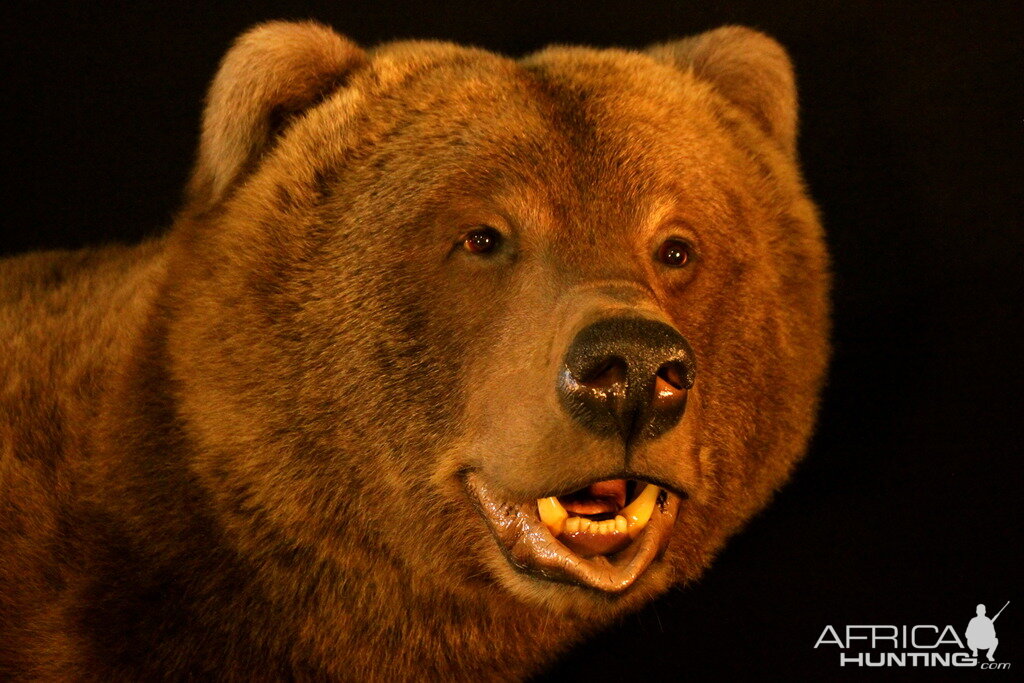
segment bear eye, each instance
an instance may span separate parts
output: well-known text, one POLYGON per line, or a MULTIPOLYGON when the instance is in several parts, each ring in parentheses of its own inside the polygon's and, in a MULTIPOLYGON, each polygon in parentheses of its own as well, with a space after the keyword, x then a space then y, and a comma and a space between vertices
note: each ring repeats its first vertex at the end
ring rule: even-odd
POLYGON ((485 226, 474 229, 466 233, 462 239, 462 247, 473 255, 483 255, 491 253, 500 245, 501 240, 501 236, 499 232, 493 228, 485 226))
POLYGON ((671 238, 664 241, 659 248, 657 256, 659 261, 668 266, 675 268, 679 268, 688 264, 691 259, 692 253, 692 248, 690 244, 684 240, 677 238, 671 238))

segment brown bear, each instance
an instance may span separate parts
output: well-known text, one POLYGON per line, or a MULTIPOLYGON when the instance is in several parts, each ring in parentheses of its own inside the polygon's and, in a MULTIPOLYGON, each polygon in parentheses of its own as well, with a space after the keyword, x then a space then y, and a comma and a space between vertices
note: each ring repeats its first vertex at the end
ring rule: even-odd
POLYGON ((397 42, 365 50, 317 23, 262 24, 241 37, 227 54, 209 91, 196 166, 181 213, 168 233, 135 246, 23 255, 0 266, 0 677, 72 680, 514 679, 529 675, 578 640, 678 583, 696 579, 731 533, 766 503, 807 447, 828 357, 828 272, 822 230, 797 168, 795 82, 786 53, 772 38, 733 26, 639 51, 554 46, 518 60, 442 42, 397 42))

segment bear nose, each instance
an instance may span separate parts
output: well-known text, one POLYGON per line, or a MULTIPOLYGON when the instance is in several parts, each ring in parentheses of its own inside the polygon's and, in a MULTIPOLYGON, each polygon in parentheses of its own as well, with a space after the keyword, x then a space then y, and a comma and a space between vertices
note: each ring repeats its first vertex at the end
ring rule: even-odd
POLYGON ((633 317, 611 317, 590 324, 578 332, 564 357, 557 388, 562 405, 577 423, 594 432, 604 435, 618 434, 626 443, 643 438, 656 438, 676 425, 684 412, 688 390, 692 388, 696 372, 694 353, 686 339, 670 325, 660 321, 633 317))

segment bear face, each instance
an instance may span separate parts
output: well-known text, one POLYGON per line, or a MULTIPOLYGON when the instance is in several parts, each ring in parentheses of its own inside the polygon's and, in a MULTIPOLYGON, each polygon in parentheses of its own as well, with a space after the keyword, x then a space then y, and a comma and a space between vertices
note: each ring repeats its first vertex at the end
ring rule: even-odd
MULTIPOLYGON (((701 573, 726 538, 765 503, 806 449, 828 354, 827 260, 816 212, 802 185, 795 157, 795 98, 791 68, 781 47, 763 35, 735 26, 641 52, 553 47, 517 61, 475 49, 430 42, 395 43, 366 51, 316 23, 271 23, 248 32, 229 51, 210 90, 197 162, 184 209, 169 235, 134 252, 140 264, 116 291, 131 302, 103 312, 119 336, 96 356, 94 422, 67 426, 68 438, 89 455, 70 465, 77 494, 57 505, 76 532, 51 543, 63 558, 60 612, 29 646, 53 677, 144 677, 153 675, 408 678, 428 671, 443 677, 521 676, 612 618, 701 573)), ((125 271, 132 255, 118 252, 109 273, 125 271)))
POLYGON ((641 53, 554 47, 517 62, 478 50, 437 43, 397 43, 367 53, 313 25, 265 26, 239 41, 214 85, 180 249, 189 274, 181 279, 180 314, 169 331, 173 367, 183 387, 183 410, 199 444, 195 467, 241 538, 255 546, 262 540, 230 491, 242 487, 265 523, 317 553, 347 552, 353 528, 446 587, 469 586, 482 570, 518 599, 559 611, 606 614, 637 605, 675 580, 694 579, 726 536, 764 503, 805 447, 826 359, 826 266, 820 228, 794 162, 795 105, 789 63, 774 41, 744 29, 727 29, 641 53), (645 437, 657 373, 673 349, 629 351, 623 331, 606 330, 607 356, 630 366, 661 358, 615 385, 635 387, 629 397, 603 397, 591 411, 565 404, 566 360, 585 328, 636 320, 679 337, 687 381, 668 388, 686 395, 669 428, 645 437), (617 553, 586 556, 554 543, 537 516, 537 499, 583 493, 600 481, 632 499, 648 481, 663 489, 651 530, 617 553), (300 96, 275 90, 282 68, 260 60, 286 49, 309 89, 300 96), (625 431, 595 429, 595 415, 632 421, 625 431), (284 110, 290 120, 276 133, 267 121, 284 110), (263 113, 229 119, 228 107, 263 113), (266 102, 238 101, 260 91, 266 102))

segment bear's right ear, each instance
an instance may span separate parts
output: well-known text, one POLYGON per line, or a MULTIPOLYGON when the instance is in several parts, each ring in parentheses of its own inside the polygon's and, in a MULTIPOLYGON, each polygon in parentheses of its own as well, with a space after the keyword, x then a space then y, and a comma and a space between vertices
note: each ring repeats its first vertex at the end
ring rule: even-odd
POLYGON ((352 42, 324 26, 313 22, 270 22, 255 27, 239 37, 223 59, 207 96, 197 162, 188 189, 188 205, 197 212, 212 208, 251 170, 294 116, 318 102, 345 83, 351 72, 366 63, 366 53, 352 42))

